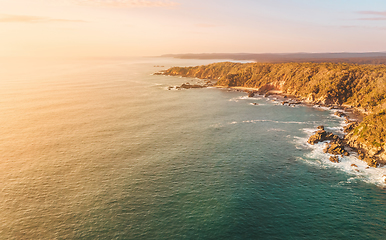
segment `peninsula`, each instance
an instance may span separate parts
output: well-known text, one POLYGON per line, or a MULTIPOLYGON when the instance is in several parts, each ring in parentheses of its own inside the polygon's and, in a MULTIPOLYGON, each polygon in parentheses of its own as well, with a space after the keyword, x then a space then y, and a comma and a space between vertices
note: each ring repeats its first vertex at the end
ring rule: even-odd
MULTIPOLYGON (((342 139, 336 139, 336 144, 343 144, 357 151, 360 158, 365 161, 372 167, 378 167, 386 165, 386 147, 385 143, 386 135, 386 65, 362 65, 342 63, 245 63, 224 62, 192 67, 174 67, 164 71, 160 74, 176 76, 192 77, 214 81, 214 86, 221 87, 248 89, 250 93, 268 94, 271 92, 280 93, 306 103, 338 108, 355 112, 363 116, 363 120, 359 122, 350 122, 347 118, 346 136, 342 139)), ((322 141, 328 134, 321 129, 318 136, 312 136, 322 141)), ((334 140, 331 136, 325 140, 334 140)))

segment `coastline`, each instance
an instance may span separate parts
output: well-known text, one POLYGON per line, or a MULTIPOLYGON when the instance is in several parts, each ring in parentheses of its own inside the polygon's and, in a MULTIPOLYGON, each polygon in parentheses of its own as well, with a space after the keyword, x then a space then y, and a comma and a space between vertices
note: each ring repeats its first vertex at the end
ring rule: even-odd
MULTIPOLYGON (((324 108, 330 110, 336 110, 335 113, 339 111, 339 117, 344 117, 346 120, 343 128, 352 130, 353 126, 356 126, 360 124, 366 116, 366 112, 361 109, 348 105, 324 104, 301 96, 297 96, 293 94, 289 94, 278 88, 272 84, 268 84, 261 88, 257 88, 236 86, 224 86, 213 84, 213 80, 204 78, 203 79, 198 79, 204 81, 204 83, 197 82, 192 84, 188 82, 184 83, 180 86, 175 86, 174 89, 183 89, 214 87, 221 89, 226 89, 229 91, 245 92, 249 97, 253 97, 256 93, 265 97, 274 96, 280 99, 283 105, 301 104, 309 107, 324 108)), ((354 140, 350 139, 350 131, 345 131, 343 138, 339 140, 339 146, 344 149, 347 149, 352 152, 353 151, 359 155, 359 159, 367 163, 369 167, 381 167, 386 165, 384 161, 380 160, 377 156, 368 153, 372 150, 367 149, 359 144, 354 140)), ((326 139, 320 142, 327 144, 331 143, 331 139, 326 139)), ((315 129, 314 135, 319 133, 318 129, 315 129)), ((339 162, 339 160, 335 160, 329 159, 333 162, 339 162)), ((341 153, 337 153, 334 155, 342 155, 341 153)), ((169 87, 170 90, 173 87, 169 87)), ((314 136, 313 134, 310 138, 314 136)))
MULTIPOLYGON (((334 110, 341 116, 346 116, 346 134, 343 140, 346 146, 357 150, 360 159, 366 161, 370 167, 380 167, 386 165, 386 146, 385 142, 386 136, 386 87, 379 86, 386 86, 386 65, 365 65, 325 63, 281 63, 277 64, 267 63, 245 63, 223 62, 193 67, 175 67, 159 72, 160 75, 164 75, 196 78, 200 81, 207 81, 202 87, 210 87, 225 88, 229 91, 242 91, 248 93, 249 98, 258 93, 267 97, 271 95, 282 96, 282 105, 293 105, 302 104, 314 107, 321 107, 334 110)), ((182 86, 175 89, 188 88, 193 88, 192 85, 182 86)))
MULTIPOLYGON (((323 142, 326 146, 325 153, 329 153, 335 155, 335 157, 330 157, 330 161, 337 163, 339 160, 338 154, 342 156, 344 152, 355 152, 358 156, 359 159, 367 163, 369 167, 382 167, 386 165, 386 163, 380 159, 376 154, 371 154, 372 149, 367 149, 356 142, 356 139, 352 140, 352 129, 360 124, 366 116, 363 112, 352 106, 346 106, 330 104, 320 104, 301 97, 285 93, 280 90, 275 90, 261 91, 257 88, 239 87, 235 87, 215 86, 218 88, 227 89, 244 92, 250 95, 252 93, 261 95, 265 97, 273 96, 278 97, 282 101, 282 105, 286 104, 289 106, 293 104, 301 104, 310 107, 315 107, 326 108, 329 110, 337 110, 334 111, 337 116, 345 119, 345 125, 343 126, 344 132, 343 138, 333 138, 333 136, 337 136, 329 132, 322 133, 327 135, 330 134, 330 138, 323 136, 319 142, 323 142), (331 144, 336 145, 333 147, 338 147, 344 151, 332 151, 328 152, 328 143, 331 147, 331 144)), ((321 130, 317 128, 323 127, 322 125, 315 129, 314 134, 310 136, 309 140, 317 135, 319 135, 321 130)), ((320 139, 320 136, 316 137, 320 139)))

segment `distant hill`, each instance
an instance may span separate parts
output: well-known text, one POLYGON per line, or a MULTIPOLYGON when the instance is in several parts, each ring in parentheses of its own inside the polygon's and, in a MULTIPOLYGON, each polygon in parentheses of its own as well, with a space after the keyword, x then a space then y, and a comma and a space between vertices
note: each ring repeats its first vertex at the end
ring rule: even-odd
POLYGON ((323 62, 342 63, 365 64, 386 64, 386 52, 377 52, 355 53, 349 53, 343 52, 341 53, 290 53, 280 54, 270 53, 264 54, 242 53, 214 53, 192 54, 172 54, 162 55, 162 57, 170 57, 184 59, 215 59, 238 60, 242 60, 260 62, 275 63, 298 62, 310 62, 319 63, 323 62))

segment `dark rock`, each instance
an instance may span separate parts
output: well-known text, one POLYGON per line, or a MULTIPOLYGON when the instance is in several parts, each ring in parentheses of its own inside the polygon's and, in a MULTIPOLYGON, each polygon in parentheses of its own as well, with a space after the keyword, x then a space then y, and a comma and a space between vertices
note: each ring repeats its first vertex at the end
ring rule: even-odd
POLYGON ((340 155, 349 156, 349 154, 345 149, 343 144, 338 142, 330 142, 332 143, 327 143, 325 148, 324 151, 325 153, 329 153, 335 155, 340 155))
POLYGON ((337 156, 331 156, 330 155, 329 160, 334 163, 339 163, 340 161, 339 162, 339 157, 337 156))
POLYGON ((345 113, 338 111, 333 114, 339 117, 344 117, 347 115, 345 113))
POLYGON ((252 105, 258 105, 258 103, 252 103, 252 105))
POLYGON ((319 130, 313 135, 308 139, 308 143, 312 145, 317 144, 315 143, 322 142, 328 140, 329 140, 342 144, 342 139, 341 139, 336 135, 332 134, 331 132, 327 132, 324 130, 324 126, 320 126, 317 128, 321 130, 319 130))
POLYGON ((352 122, 348 123, 345 127, 344 125, 344 132, 347 133, 352 131, 358 124, 357 122, 352 122))
POLYGON ((320 130, 318 131, 308 139, 308 143, 312 145, 316 144, 317 143, 325 141, 325 140, 327 133, 325 130, 320 130))
POLYGON ((287 101, 283 101, 281 104, 284 105, 289 103, 287 101))
POLYGON ((249 92, 248 95, 248 97, 254 97, 255 95, 255 93, 253 92, 249 92))
POLYGON ((379 164, 380 165, 378 161, 377 160, 377 159, 369 157, 366 157, 362 160, 364 161, 369 165, 367 166, 372 167, 376 168, 379 164))
POLYGON ((324 130, 324 126, 321 125, 317 127, 317 129, 324 130))
POLYGON ((184 84, 183 84, 179 87, 182 88, 186 89, 197 88, 205 88, 205 86, 199 85, 194 84, 192 85, 188 83, 184 84))
POLYGON ((359 149, 358 150, 358 157, 361 161, 362 160, 365 158, 365 153, 363 152, 359 149))

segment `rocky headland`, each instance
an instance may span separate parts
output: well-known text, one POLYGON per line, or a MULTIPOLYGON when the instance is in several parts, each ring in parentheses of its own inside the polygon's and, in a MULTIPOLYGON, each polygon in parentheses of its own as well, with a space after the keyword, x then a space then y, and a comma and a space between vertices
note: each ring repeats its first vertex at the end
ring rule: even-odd
MULTIPOLYGON (((261 94, 267 97, 273 94, 279 94, 283 97, 282 105, 310 104, 339 110, 334 113, 339 117, 346 118, 346 125, 344 129, 346 135, 342 138, 324 130, 322 125, 308 141, 309 144, 315 144, 319 142, 326 142, 325 152, 332 154, 330 161, 339 163, 339 156, 349 155, 348 149, 357 152, 360 159, 364 160, 370 167, 380 167, 386 165, 386 65, 361 65, 341 63, 279 63, 275 64, 265 63, 243 63, 224 62, 194 67, 174 67, 159 73, 164 75, 192 77, 215 82, 214 87, 231 88, 241 91, 246 91, 248 95, 252 97, 256 94, 261 94), (353 121, 349 119, 348 114, 355 115, 357 120, 353 121)), ((190 86, 181 86, 183 88, 193 88, 190 86)))

